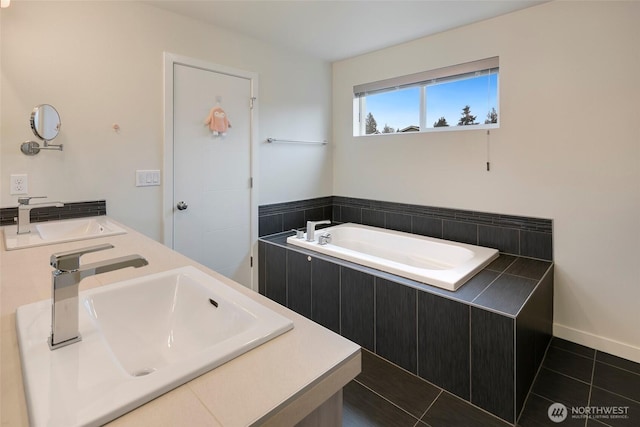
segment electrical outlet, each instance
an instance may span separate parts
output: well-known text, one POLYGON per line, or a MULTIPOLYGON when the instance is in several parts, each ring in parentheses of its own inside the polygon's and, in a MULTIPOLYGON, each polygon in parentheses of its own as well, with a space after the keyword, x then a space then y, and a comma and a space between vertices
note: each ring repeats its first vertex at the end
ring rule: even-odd
POLYGON ((19 195, 28 194, 28 178, 27 174, 12 174, 10 178, 10 195, 19 195))

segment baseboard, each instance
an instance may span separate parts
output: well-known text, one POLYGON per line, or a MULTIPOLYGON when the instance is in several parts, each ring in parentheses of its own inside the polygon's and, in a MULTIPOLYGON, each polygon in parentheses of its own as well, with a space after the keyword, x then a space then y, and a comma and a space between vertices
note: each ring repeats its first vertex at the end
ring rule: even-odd
POLYGON ((596 349, 640 364, 640 348, 624 343, 600 336, 566 326, 554 323, 553 328, 553 335, 559 338, 596 349))

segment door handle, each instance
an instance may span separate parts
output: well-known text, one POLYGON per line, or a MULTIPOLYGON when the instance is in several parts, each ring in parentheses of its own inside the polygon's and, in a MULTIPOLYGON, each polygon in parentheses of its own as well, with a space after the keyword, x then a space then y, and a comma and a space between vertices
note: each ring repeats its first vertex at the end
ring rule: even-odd
POLYGON ((182 201, 178 202, 176 207, 177 207, 178 210, 186 210, 188 207, 187 203, 183 202, 185 201, 182 201))

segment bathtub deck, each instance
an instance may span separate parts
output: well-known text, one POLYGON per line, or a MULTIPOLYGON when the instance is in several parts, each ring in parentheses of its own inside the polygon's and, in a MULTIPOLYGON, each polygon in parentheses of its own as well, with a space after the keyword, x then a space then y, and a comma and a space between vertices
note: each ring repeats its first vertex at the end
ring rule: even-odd
POLYGON ((463 285, 455 291, 451 291, 348 261, 330 256, 287 243, 287 238, 294 234, 290 232, 285 232, 259 238, 260 240, 302 253, 375 276, 454 300, 510 316, 515 317, 523 306, 529 296, 548 269, 552 266, 552 262, 530 258, 502 254, 463 285))

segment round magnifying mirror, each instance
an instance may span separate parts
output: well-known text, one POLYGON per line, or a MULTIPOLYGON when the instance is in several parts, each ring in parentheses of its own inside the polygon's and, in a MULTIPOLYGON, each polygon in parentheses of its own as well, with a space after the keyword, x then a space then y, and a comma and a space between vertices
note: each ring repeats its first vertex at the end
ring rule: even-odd
POLYGON ((35 107, 32 111, 30 121, 31 127, 35 135, 42 140, 49 141, 53 139, 58 135, 61 124, 60 117, 56 109, 52 106, 48 104, 42 104, 35 107))

